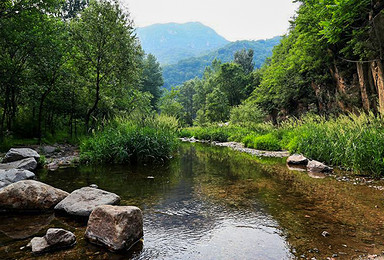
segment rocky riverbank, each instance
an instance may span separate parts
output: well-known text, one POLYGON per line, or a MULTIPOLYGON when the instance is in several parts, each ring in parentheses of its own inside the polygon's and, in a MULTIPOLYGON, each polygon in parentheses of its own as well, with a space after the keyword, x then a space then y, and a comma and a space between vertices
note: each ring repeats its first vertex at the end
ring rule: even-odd
MULTIPOLYGON (((85 236, 89 242, 106 248, 113 251, 127 250, 143 238, 143 217, 140 209, 132 206, 118 206, 121 197, 113 193, 99 189, 96 185, 81 188, 69 193, 36 180, 36 176, 33 172, 41 162, 41 155, 31 148, 12 148, 5 155, 0 166, 0 212, 26 214, 24 213, 45 214, 50 211, 66 214, 70 217, 87 219, 92 216, 88 222, 85 236)), ((32 253, 37 254, 64 249, 75 246, 77 237, 71 232, 60 228, 50 228, 43 237, 34 237, 26 247, 31 249, 32 253)), ((48 158, 48 169, 54 170, 60 167, 72 166, 78 155, 78 151, 69 147, 62 148, 45 146, 41 148, 48 158)))

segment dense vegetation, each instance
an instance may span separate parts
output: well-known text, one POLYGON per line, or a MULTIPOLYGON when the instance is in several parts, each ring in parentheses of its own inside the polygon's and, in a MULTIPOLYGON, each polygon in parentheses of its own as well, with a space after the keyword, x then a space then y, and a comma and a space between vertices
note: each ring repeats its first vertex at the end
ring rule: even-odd
POLYGON ((382 112, 384 108, 383 42, 384 36, 384 1, 341 0, 314 1, 310 0, 299 0, 301 4, 293 21, 289 32, 274 49, 272 56, 261 69, 254 71, 247 70, 250 64, 249 58, 253 53, 245 50, 237 52, 232 62, 223 63, 217 60, 213 61, 211 66, 205 69, 202 79, 194 79, 186 82, 166 93, 159 104, 163 113, 173 115, 179 118, 184 125, 196 127, 184 129, 181 136, 194 136, 202 139, 222 141, 230 140, 242 142, 248 147, 271 150, 286 149, 292 152, 303 153, 312 158, 360 172, 370 173, 378 176, 384 174, 383 123, 382 112), (309 113, 314 116, 304 116, 309 113))
POLYGON ((353 114, 329 118, 317 115, 309 114, 300 119, 294 119, 288 120, 278 127, 268 123, 241 125, 232 124, 219 126, 215 125, 199 127, 184 128, 180 133, 180 137, 194 137, 198 139, 223 142, 228 141, 242 142, 246 147, 264 150, 288 150, 292 153, 300 153, 304 154, 310 158, 323 161, 331 165, 340 166, 347 170, 353 170, 358 173, 369 174, 376 176, 380 176, 384 174, 384 162, 383 158, 384 150, 384 118, 381 116, 376 116, 372 114, 362 114, 358 116, 353 114))
POLYGON ((82 134, 86 134, 105 125, 118 116, 129 116, 133 113, 148 114, 154 107, 161 94, 159 89, 163 83, 160 66, 153 55, 145 56, 136 37, 129 14, 121 9, 117 1, 97 0, 52 0, 46 1, 24 0, 10 1, 1 1, 0 9, 0 136, 3 142, 13 138, 37 138, 37 142, 58 139, 68 140, 82 134))
POLYGON ((229 43, 229 41, 219 35, 212 29, 198 22, 191 22, 183 24, 172 23, 162 24, 156 24, 145 27, 139 28, 136 31, 141 42, 142 47, 147 53, 151 53, 156 56, 159 61, 162 65, 170 64, 174 64, 181 60, 191 57, 197 56, 207 52, 215 50, 229 43))
POLYGON ((175 64, 163 66, 163 75, 165 83, 165 88, 169 89, 173 86, 179 85, 186 81, 199 77, 199 78, 203 76, 205 68, 211 64, 216 59, 217 59, 223 62, 229 62, 233 60, 235 52, 245 49, 254 51, 253 60, 256 69, 262 67, 266 59, 271 56, 273 47, 280 43, 281 37, 275 37, 267 40, 249 41, 238 41, 230 43, 216 50, 210 52, 201 56, 199 56, 181 60, 175 64))
POLYGON ((172 118, 161 116, 149 116, 141 120, 129 119, 117 119, 110 123, 107 127, 88 138, 80 145, 81 153, 81 160, 85 162, 100 163, 122 163, 126 164, 149 163, 162 163, 172 156, 177 146, 176 132, 178 127, 178 122, 172 118))

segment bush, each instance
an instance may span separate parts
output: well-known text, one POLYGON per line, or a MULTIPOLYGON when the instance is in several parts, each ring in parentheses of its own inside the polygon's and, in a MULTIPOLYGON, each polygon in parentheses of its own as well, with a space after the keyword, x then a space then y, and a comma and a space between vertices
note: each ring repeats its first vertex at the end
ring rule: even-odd
POLYGON ((258 136, 250 135, 245 138, 244 139, 244 145, 247 147, 256 149, 261 150, 265 150, 272 151, 281 150, 280 140, 273 133, 269 133, 269 134, 258 136))
POLYGON ((139 126, 135 123, 129 121, 124 123, 114 123, 82 142, 80 147, 81 155, 81 162, 100 163, 136 164, 158 162, 163 162, 171 157, 178 143, 174 132, 165 129, 157 128, 150 126, 139 126))

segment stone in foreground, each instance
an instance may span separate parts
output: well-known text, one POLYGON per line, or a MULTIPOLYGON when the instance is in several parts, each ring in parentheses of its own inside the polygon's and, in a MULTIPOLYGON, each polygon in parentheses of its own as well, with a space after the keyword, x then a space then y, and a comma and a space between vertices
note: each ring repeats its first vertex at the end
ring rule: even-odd
POLYGON ((37 181, 31 180, 24 180, 9 185, 6 187, 0 190, 0 210, 47 210, 52 208, 67 196, 68 196, 68 193, 59 189, 57 189, 51 186, 37 181))
POLYGON ((95 208, 102 205, 114 205, 120 203, 120 198, 118 195, 99 189, 88 187, 84 187, 74 191, 67 197, 65 199, 55 206, 55 210, 63 211, 68 214, 77 216, 82 217, 88 217, 95 208))
POLYGON ((12 169, 8 170, 0 170, 0 189, 4 188, 4 187, 16 182, 23 180, 29 179, 33 179, 35 178, 35 174, 32 172, 27 170, 15 169, 12 169))
POLYGON ((311 162, 310 160, 307 166, 307 170, 310 172, 319 173, 328 173, 333 171, 333 168, 330 167, 320 162, 313 160, 311 162))
POLYGON ((141 210, 139 208, 132 206, 115 206, 105 205, 98 207, 91 213, 86 230, 85 237, 91 242, 105 247, 112 251, 127 250, 140 240, 143 236, 143 219, 141 210))
POLYGON ((50 228, 44 237, 37 237, 33 238, 27 246, 31 248, 33 253, 41 253, 49 251, 52 251, 69 247, 73 246, 76 242, 76 236, 71 232, 63 229, 57 228, 50 228))
POLYGON ((32 157, 37 161, 39 160, 40 156, 35 150, 28 148, 11 148, 6 154, 2 162, 5 163, 17 161, 32 157))
POLYGON ((0 170, 18 169, 22 169, 32 171, 36 169, 37 167, 37 161, 32 157, 30 158, 28 158, 17 161, 6 163, 4 163, 0 164, 0 170))
POLYGON ((305 157, 302 155, 298 154, 294 154, 290 156, 287 159, 287 164, 292 165, 305 165, 303 166, 307 165, 309 160, 305 157))

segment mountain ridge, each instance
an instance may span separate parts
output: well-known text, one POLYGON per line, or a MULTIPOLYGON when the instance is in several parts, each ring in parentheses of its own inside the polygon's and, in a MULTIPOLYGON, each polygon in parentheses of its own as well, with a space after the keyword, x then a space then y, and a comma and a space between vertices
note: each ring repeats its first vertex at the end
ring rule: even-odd
POLYGON ((136 33, 140 40, 142 47, 146 53, 150 53, 156 56, 159 62, 163 65, 170 64, 174 64, 183 59, 197 56, 221 47, 229 43, 229 41, 215 32, 213 29, 199 22, 189 22, 187 23, 174 23, 154 24, 149 26, 137 28, 136 33))

